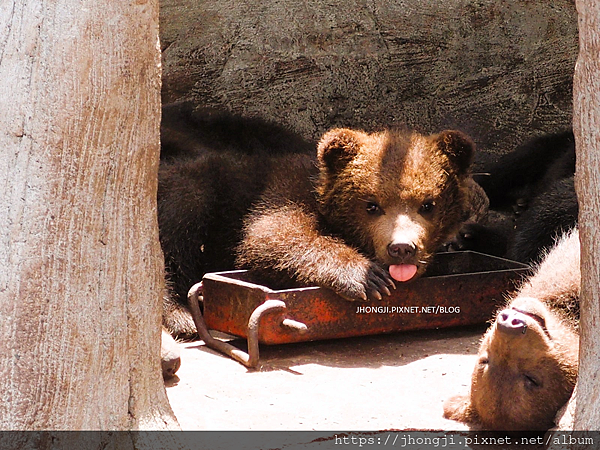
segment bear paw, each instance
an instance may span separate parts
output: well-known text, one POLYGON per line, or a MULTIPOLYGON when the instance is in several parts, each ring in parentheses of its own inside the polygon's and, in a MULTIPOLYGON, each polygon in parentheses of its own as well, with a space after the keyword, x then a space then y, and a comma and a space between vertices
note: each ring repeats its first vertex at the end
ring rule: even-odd
POLYGON ((396 287, 388 272, 377 264, 370 260, 365 266, 354 269, 344 269, 344 274, 340 278, 333 289, 343 298, 350 301, 355 301, 382 300, 383 295, 390 295, 390 288, 395 289, 396 287))
POLYGON ((165 380, 173 377, 179 368, 181 364, 180 350, 176 342, 170 334, 163 328, 161 339, 161 362, 163 377, 165 380))

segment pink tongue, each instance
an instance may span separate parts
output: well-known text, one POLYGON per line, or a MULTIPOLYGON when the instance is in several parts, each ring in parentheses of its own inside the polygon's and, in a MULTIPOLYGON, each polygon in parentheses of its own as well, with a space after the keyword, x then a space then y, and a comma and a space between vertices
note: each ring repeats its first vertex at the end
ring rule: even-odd
POLYGON ((399 265, 393 265, 389 266, 389 272, 392 278, 398 281, 404 282, 409 280, 413 278, 417 271, 416 265, 404 264, 399 265))

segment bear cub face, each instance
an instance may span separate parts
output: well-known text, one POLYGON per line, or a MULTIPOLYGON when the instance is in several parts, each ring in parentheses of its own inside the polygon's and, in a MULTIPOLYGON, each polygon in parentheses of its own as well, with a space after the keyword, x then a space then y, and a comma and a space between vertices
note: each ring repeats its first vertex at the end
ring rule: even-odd
POLYGON ((381 301, 397 283, 411 280, 423 274, 435 251, 451 236, 473 206, 469 199, 473 184, 469 171, 475 145, 459 131, 446 131, 428 137, 412 131, 388 130, 372 133, 347 129, 334 129, 324 134, 315 151, 314 144, 275 124, 226 115, 206 116, 192 105, 175 105, 163 108, 163 158, 159 172, 158 211, 160 235, 171 287, 164 303, 164 324, 174 334, 188 336, 196 331, 185 305, 187 290, 207 272, 247 268, 249 277, 270 288, 283 289, 295 286, 319 286, 331 290, 348 301, 381 301))
POLYGON ((334 129, 324 135, 318 146, 319 179, 317 185, 317 198, 320 212, 331 229, 385 268, 394 280, 404 282, 422 275, 436 250, 455 232, 468 207, 469 169, 475 147, 468 137, 457 131, 447 131, 430 136, 396 130, 388 130, 372 134, 348 129, 334 129))
POLYGON ((472 374, 470 394, 451 397, 444 405, 444 417, 492 430, 522 430, 531 431, 546 430, 553 426, 556 413, 571 396, 577 377, 579 347, 577 325, 579 319, 580 271, 580 248, 578 228, 563 234, 552 249, 546 253, 541 263, 535 267, 534 273, 526 280, 506 307, 498 313, 493 324, 483 337, 479 350, 478 361, 472 374))
POLYGON ((494 323, 484 336, 480 348, 477 362, 472 377, 470 395, 450 398, 444 406, 444 414, 446 418, 477 424, 485 429, 498 430, 545 430, 553 426, 556 412, 569 398, 576 383, 578 360, 578 335, 542 302, 536 298, 518 297, 505 309, 499 312, 494 323))

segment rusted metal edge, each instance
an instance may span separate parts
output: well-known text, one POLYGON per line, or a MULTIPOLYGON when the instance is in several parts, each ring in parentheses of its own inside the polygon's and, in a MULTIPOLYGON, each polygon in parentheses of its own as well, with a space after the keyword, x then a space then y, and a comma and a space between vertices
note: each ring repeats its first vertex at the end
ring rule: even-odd
POLYGON ((267 294, 273 294, 290 292, 309 291, 313 290, 315 291, 321 289, 317 286, 312 286, 298 287, 279 289, 273 289, 267 286, 235 277, 235 275, 241 274, 245 274, 249 271, 241 269, 228 271, 212 272, 206 273, 203 277, 215 281, 245 288, 250 288, 257 289, 267 294))
MULTIPOLYGON (((213 338, 210 334, 206 325, 199 306, 203 283, 199 282, 192 286, 188 293, 188 305, 198 332, 199 336, 205 343, 210 348, 234 359, 249 368, 257 368, 259 361, 259 329, 261 320, 267 313, 278 312, 282 312, 286 310, 286 305, 283 301, 271 299, 267 300, 256 308, 249 318, 247 338, 248 348, 248 353, 226 342, 213 338)), ((307 328, 305 324, 281 316, 280 325, 286 327, 291 328, 300 333, 306 332, 307 328)))

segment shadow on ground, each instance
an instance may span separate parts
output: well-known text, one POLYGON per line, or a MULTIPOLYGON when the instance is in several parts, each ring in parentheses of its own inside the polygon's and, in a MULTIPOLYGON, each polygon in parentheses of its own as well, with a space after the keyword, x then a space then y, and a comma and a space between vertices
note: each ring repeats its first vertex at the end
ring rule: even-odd
MULTIPOLYGON (((248 369, 236 362, 207 348, 200 342, 182 344, 182 366, 177 377, 166 383, 169 399, 183 429, 233 430, 335 430, 435 429, 464 430, 464 425, 442 419, 442 404, 447 397, 467 390, 476 357, 479 341, 485 329, 484 325, 474 327, 412 332, 273 346, 260 346, 261 365, 257 370, 248 369)), ((244 341, 234 340, 236 346, 243 347, 244 341)))

